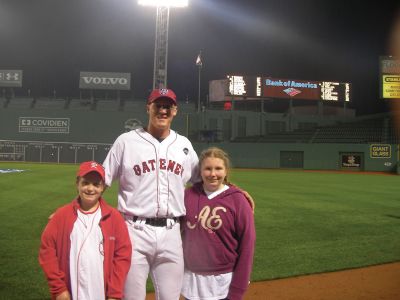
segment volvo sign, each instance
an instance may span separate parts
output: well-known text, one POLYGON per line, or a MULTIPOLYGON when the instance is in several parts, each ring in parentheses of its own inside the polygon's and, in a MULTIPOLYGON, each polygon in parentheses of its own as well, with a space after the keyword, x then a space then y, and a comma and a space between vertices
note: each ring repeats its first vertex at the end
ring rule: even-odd
POLYGON ((81 89, 90 89, 123 90, 130 90, 131 74, 129 73, 100 72, 80 72, 80 76, 79 87, 81 89))

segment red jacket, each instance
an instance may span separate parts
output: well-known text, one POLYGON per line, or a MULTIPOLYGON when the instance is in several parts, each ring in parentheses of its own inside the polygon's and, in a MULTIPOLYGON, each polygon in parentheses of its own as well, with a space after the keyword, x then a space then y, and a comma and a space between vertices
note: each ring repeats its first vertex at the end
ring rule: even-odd
MULTIPOLYGON (((77 217, 77 209, 80 207, 76 198, 72 202, 58 209, 47 225, 41 237, 41 244, 39 254, 39 262, 47 278, 51 294, 53 299, 67 289, 71 294, 69 267, 70 241, 70 235, 77 217)), ((104 240, 104 262, 103 267, 104 271, 105 293, 106 297, 115 298, 122 298, 126 276, 130 268, 132 247, 127 228, 124 220, 118 211, 110 206, 101 198, 99 201, 102 215, 100 225, 104 240)))

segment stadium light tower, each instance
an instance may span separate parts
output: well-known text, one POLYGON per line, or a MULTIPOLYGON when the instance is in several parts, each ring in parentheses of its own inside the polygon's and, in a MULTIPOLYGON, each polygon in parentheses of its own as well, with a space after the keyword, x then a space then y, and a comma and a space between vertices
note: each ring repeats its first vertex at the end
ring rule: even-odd
POLYGON ((169 17, 169 13, 170 7, 184 7, 188 6, 188 0, 138 0, 138 4, 146 6, 152 6, 157 8, 156 27, 154 58, 153 84, 153 88, 163 88, 167 87, 167 67, 168 45, 168 37, 169 17))

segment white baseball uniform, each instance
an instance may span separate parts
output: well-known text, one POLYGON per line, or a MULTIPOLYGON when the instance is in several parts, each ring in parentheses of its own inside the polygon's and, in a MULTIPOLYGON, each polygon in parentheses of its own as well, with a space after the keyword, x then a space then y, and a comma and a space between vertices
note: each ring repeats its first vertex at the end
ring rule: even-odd
POLYGON ((185 215, 184 196, 185 183, 199 181, 198 162, 197 155, 188 139, 171 130, 169 136, 160 142, 141 127, 119 136, 110 150, 104 162, 106 177, 106 183, 109 187, 114 179, 119 179, 118 208, 125 215, 133 247, 131 268, 125 286, 125 299, 145 300, 146 290, 146 281, 150 271, 158 300, 178 300, 183 276, 183 257, 179 222, 175 218, 185 215), (167 218, 166 225, 158 224, 152 224, 150 218, 167 218))

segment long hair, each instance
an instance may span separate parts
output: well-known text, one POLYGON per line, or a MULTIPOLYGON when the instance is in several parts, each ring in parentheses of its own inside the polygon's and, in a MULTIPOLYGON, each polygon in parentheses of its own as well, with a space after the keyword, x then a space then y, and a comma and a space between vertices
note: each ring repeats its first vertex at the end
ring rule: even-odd
POLYGON ((231 165, 229 157, 227 153, 221 149, 216 147, 211 147, 202 151, 199 157, 199 161, 200 169, 202 164, 205 159, 210 157, 214 158, 218 158, 222 160, 224 164, 226 171, 226 176, 224 179, 224 183, 227 184, 229 183, 228 178, 228 176, 230 172, 231 165))

